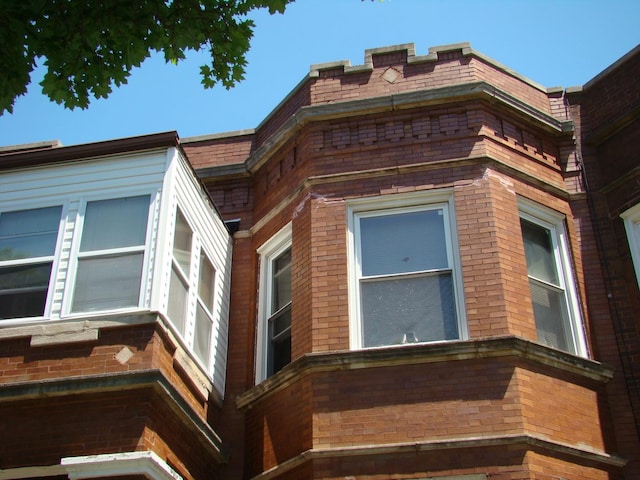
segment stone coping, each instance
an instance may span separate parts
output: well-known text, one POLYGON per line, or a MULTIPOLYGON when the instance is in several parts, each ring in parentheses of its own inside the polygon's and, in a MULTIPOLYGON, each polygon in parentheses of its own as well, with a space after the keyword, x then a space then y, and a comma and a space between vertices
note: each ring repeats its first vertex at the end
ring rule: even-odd
POLYGON ((280 371, 237 397, 236 404, 241 410, 248 410, 264 399, 289 386, 306 376, 321 372, 435 363, 494 358, 513 357, 551 369, 604 384, 613 378, 613 369, 599 362, 560 351, 529 340, 514 336, 499 337, 396 346, 349 351, 341 351, 309 353, 295 360, 280 371))

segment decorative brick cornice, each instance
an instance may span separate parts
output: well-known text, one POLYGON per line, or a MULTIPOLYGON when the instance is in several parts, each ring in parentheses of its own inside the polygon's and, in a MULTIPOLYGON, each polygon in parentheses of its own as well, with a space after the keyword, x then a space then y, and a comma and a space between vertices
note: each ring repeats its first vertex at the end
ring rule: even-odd
POLYGON ((319 372, 436 363, 495 358, 513 357, 534 364, 544 366, 551 377, 555 372, 562 372, 576 377, 601 383, 607 383, 613 376, 613 369, 601 363, 557 350, 529 340, 513 336, 443 342, 429 344, 407 345, 368 349, 364 350, 309 353, 295 360, 276 374, 250 389, 235 399, 239 409, 251 409, 255 404, 305 377, 319 372))
POLYGON ((261 167, 277 149, 284 145, 292 136, 309 123, 386 112, 404 110, 421 107, 445 105, 451 103, 474 100, 483 100, 509 109, 517 115, 525 118, 550 134, 560 135, 573 131, 573 125, 571 121, 560 120, 530 105, 488 82, 482 81, 411 92, 407 92, 356 100, 339 101, 322 105, 303 106, 286 121, 261 146, 251 153, 244 163, 203 168, 196 171, 201 178, 229 178, 245 176, 261 167))

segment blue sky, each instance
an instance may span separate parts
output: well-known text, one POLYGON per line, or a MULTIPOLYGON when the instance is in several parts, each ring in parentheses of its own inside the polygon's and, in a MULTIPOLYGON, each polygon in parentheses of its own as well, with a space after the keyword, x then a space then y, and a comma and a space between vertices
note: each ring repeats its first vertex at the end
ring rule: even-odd
POLYGON ((245 81, 229 91, 222 87, 206 90, 200 84, 199 67, 207 59, 195 52, 177 66, 165 64, 161 57, 152 57, 132 73, 127 85, 115 90, 107 100, 94 100, 89 109, 69 111, 49 101, 40 91, 41 71, 34 72, 28 93, 17 100, 13 113, 0 117, 0 146, 56 139, 68 145, 174 130, 183 138, 256 127, 308 72, 311 64, 349 59, 354 65, 363 63, 365 49, 413 42, 418 55, 427 54, 429 47, 469 41, 474 49, 544 86, 577 86, 583 84, 640 43, 640 0, 387 0, 298 0, 288 7, 285 14, 272 16, 265 12, 253 14, 256 25, 245 81))

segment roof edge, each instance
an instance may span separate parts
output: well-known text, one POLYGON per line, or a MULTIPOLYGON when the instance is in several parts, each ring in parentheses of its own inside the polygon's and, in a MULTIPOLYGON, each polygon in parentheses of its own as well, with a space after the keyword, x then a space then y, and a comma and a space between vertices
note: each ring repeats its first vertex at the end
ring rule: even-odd
POLYGON ((25 151, 12 151, 8 153, 0 153, 0 170, 44 165, 66 161, 71 161, 137 151, 148 150, 163 147, 180 147, 179 134, 175 131, 165 132, 103 141, 69 146, 25 151))

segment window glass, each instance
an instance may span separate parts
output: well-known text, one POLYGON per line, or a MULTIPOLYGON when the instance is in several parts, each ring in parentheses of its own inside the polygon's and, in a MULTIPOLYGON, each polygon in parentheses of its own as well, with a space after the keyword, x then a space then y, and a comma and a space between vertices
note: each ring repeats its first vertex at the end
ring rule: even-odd
POLYGON ((51 273, 52 262, 42 264, 34 264, 4 267, 0 268, 0 319, 43 316, 51 273))
POLYGON ((456 273, 450 263, 452 257, 447 216, 447 205, 438 204, 421 207, 400 208, 355 212, 357 307, 360 337, 355 345, 359 347, 372 347, 456 339, 461 337, 457 307, 455 280, 456 273))
POLYGON ((563 225, 559 219, 553 224, 541 221, 537 223, 533 216, 527 214, 525 218, 521 218, 521 228, 529 279, 531 297, 538 339, 543 344, 571 353, 579 353, 581 347, 578 323, 580 316, 576 306, 577 299, 573 298, 568 286, 572 283, 571 266, 568 262, 569 255, 560 241, 560 233, 563 225))
POLYGON ((210 357, 212 329, 212 318, 199 303, 196 312, 195 328, 194 349, 196 354, 204 364, 208 366, 210 357))
POLYGON ((191 253, 193 233, 182 213, 178 209, 176 220, 176 225, 174 233, 173 254, 174 258, 187 277, 190 272, 191 253))
POLYGON ((443 214, 441 209, 386 215, 367 216, 360 219, 361 248, 362 262, 362 275, 366 276, 407 273, 444 268, 448 266, 443 214))
POLYGON ((61 214, 61 206, 2 213, 0 217, 0 261, 50 256, 54 255, 61 214))
POLYGON ((282 309, 278 314, 271 318, 269 324, 269 333, 270 339, 268 365, 268 374, 271 375, 279 371, 291 362, 291 309, 289 304, 286 308, 282 309))
POLYGON ((276 373, 291 362, 291 248, 288 248, 271 261, 272 276, 271 281, 272 299, 269 311, 271 315, 268 320, 269 343, 268 347, 267 370, 268 376, 276 373))
POLYGON ((198 294, 200 299, 209 312, 213 312, 214 288, 215 271, 213 266, 204 252, 201 252, 200 258, 199 273, 198 294))
POLYGON ((150 195, 139 196, 87 202, 86 206, 71 311, 76 312, 93 311, 137 306, 139 303, 150 200, 150 195))
POLYGON ((361 286, 363 337, 363 346, 368 347, 456 339, 458 335, 452 278, 451 273, 437 275, 413 276, 365 282, 361 286))
POLYGON ((273 278, 272 282, 273 294, 273 298, 271 308, 271 313, 276 312, 291 301, 291 250, 289 249, 276 258, 273 262, 273 278))
POLYGON ((44 316, 45 310, 62 210, 61 206, 50 207, 0 213, 0 277, 0 319, 44 316))
POLYGON ((175 268, 172 268, 171 273, 168 308, 168 314, 170 319, 180 333, 180 334, 184 335, 185 331, 185 319, 187 314, 188 294, 188 289, 175 268))
POLYGON ((139 302, 143 257, 142 252, 132 254, 108 256, 80 259, 78 263, 75 291, 73 301, 73 311, 95 311, 116 308, 137 306, 139 302))
POLYGON ((140 245, 145 243, 150 198, 148 195, 88 202, 86 207, 80 252, 84 252, 118 248, 140 245))
POLYGON ((530 276, 552 284, 558 285, 558 275, 554 257, 553 248, 550 230, 525 220, 522 220, 521 225, 524 242, 528 272, 530 276))

